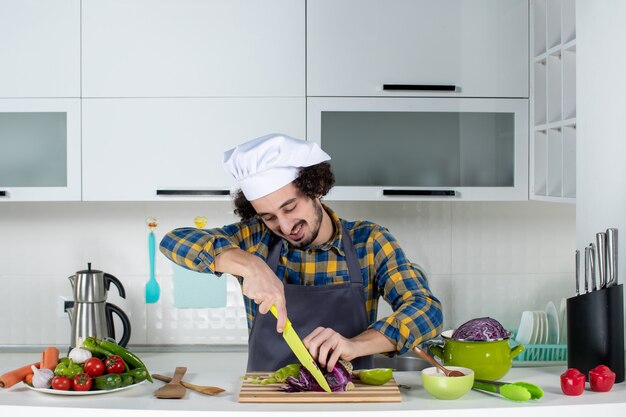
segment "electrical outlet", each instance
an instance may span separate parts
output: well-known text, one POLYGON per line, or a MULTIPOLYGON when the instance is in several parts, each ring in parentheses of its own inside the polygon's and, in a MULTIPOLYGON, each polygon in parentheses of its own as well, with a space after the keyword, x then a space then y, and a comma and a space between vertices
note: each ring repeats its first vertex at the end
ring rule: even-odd
POLYGON ((59 296, 57 302, 57 317, 60 318, 68 318, 68 314, 65 310, 65 303, 68 301, 72 301, 67 298, 62 296, 59 296))

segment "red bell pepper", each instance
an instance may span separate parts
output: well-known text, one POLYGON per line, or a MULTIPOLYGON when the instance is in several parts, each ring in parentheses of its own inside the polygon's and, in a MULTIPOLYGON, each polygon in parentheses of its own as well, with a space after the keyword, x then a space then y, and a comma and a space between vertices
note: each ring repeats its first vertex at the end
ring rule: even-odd
POLYGON ((565 395, 576 396, 580 395, 584 392, 586 381, 586 376, 579 371, 578 369, 574 368, 570 368, 560 376, 561 386, 562 391, 565 395))
POLYGON ((600 365, 589 371, 590 385, 592 390, 596 392, 605 392, 610 391, 613 386, 615 382, 616 374, 608 367, 604 365, 600 365))

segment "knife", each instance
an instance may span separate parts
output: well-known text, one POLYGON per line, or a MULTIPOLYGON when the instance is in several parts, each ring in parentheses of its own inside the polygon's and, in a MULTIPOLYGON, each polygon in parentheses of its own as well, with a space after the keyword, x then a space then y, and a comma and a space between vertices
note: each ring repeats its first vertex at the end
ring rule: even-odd
MULTIPOLYGON (((287 343, 300 362, 311 374, 319 385, 327 392, 332 392, 323 374, 305 346, 297 334, 289 319, 287 319, 285 327, 282 333, 283 338, 287 343)), ((278 312, 275 305, 272 305, 270 310, 275 317, 278 318, 278 312)))
POLYGON ((617 229, 613 228, 609 228, 606 232, 607 236, 607 242, 606 263, 607 280, 606 287, 617 285, 617 280, 618 266, 617 262, 618 244, 618 238, 617 229))
POLYGON ((585 294, 589 292, 589 278, 590 256, 590 247, 586 245, 585 249, 584 260, 584 288, 585 294))
POLYGON ((576 282, 575 281, 576 296, 580 295, 579 285, 580 273, 580 251, 576 249, 575 254, 575 276, 576 282))
POLYGON ((596 264, 595 260, 596 256, 596 248, 594 243, 590 243, 589 248, 590 246, 590 273, 591 287, 592 291, 595 291, 599 289, 599 288, 596 283, 596 264))
POLYGON ((597 254, 597 268, 599 279, 599 285, 600 289, 606 288, 606 277, 607 279, 606 270, 606 233, 601 232, 596 234, 597 254))

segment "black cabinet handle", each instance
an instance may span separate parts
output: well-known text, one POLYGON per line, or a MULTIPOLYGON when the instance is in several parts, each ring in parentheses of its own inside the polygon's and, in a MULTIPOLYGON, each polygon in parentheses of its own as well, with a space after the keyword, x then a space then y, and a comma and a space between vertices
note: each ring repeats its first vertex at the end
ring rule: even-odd
POLYGON ((457 85, 433 85, 411 84, 383 84, 383 90, 390 91, 403 91, 401 90, 410 91, 451 91, 453 92, 457 90, 457 85))
POLYGON ((383 196, 442 196, 447 197, 456 195, 456 191, 452 190, 409 190, 387 189, 383 189, 383 196))
POLYGON ((162 196, 225 196, 230 195, 230 190, 178 190, 158 189, 155 194, 162 196))
POLYGON ((6 191, 4 191, 0 190, 0 197, 6 197, 7 195, 6 191))

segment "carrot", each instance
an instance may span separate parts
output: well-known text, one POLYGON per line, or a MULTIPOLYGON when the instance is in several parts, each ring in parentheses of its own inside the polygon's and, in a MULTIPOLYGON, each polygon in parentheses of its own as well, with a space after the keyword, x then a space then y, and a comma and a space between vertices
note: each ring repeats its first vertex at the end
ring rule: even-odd
POLYGON ((41 369, 48 369, 54 371, 54 370, 58 364, 59 360, 59 350, 55 347, 47 347, 42 353, 41 365, 41 369))
POLYGON ((32 385, 32 381, 34 376, 34 373, 30 372, 32 373, 30 373, 24 377, 23 382, 28 384, 31 385, 32 385))
POLYGON ((31 365, 34 365, 39 368, 40 363, 29 364, 24 366, 13 370, 6 373, 0 376, 0 388, 8 388, 22 381, 28 374, 32 373, 31 365))

